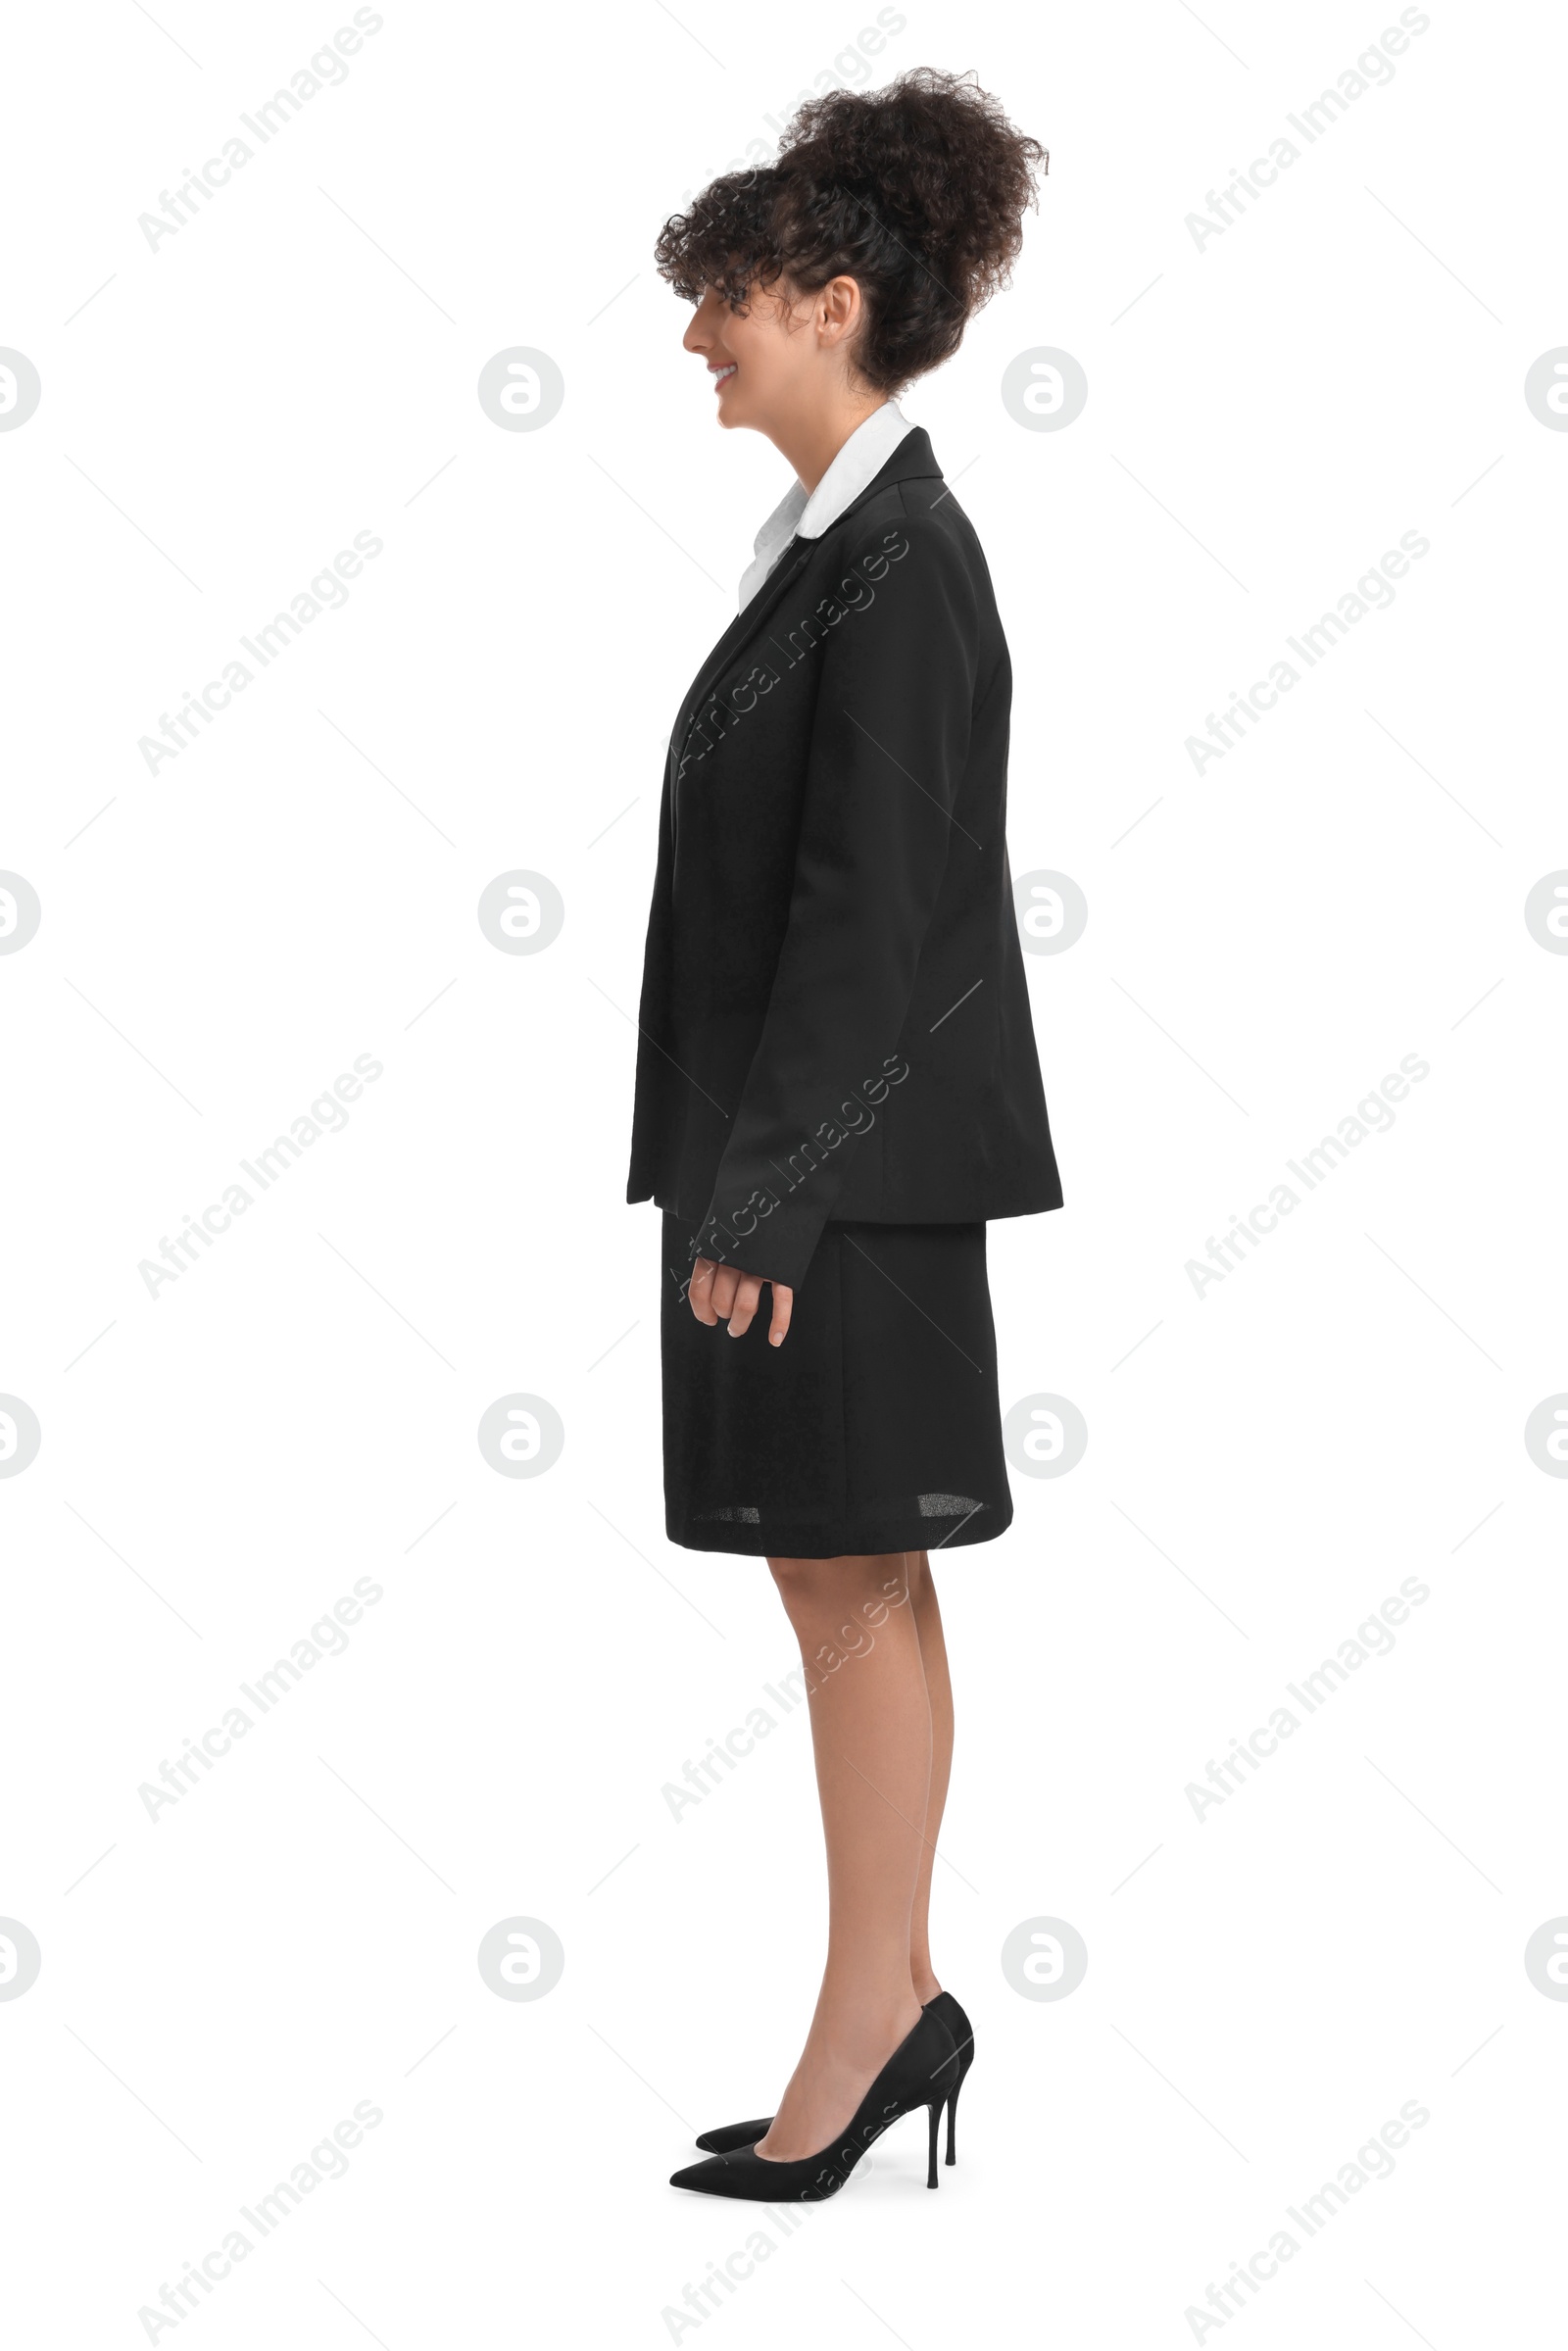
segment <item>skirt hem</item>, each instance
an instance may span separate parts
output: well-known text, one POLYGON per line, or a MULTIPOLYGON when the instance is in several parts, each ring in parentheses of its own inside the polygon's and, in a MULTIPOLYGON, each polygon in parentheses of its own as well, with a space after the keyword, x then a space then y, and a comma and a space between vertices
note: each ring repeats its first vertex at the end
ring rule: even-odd
POLYGON ((707 1552, 727 1552, 745 1556, 824 1559, 853 1555, 887 1555, 916 1550, 954 1550, 999 1539, 1012 1523, 1013 1511, 1009 1505, 1004 1514, 991 1509, 977 1512, 945 1537, 934 1534, 937 1523, 928 1518, 836 1526, 776 1524, 766 1527, 727 1521, 708 1525, 686 1520, 680 1530, 666 1520, 666 1539, 678 1547, 707 1552))

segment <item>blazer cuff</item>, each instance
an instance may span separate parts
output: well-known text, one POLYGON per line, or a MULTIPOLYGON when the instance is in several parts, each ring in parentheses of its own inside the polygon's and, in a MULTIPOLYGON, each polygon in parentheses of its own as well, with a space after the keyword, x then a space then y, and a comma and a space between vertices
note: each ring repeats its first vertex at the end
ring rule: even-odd
POLYGON ((797 1290, 803 1284, 826 1219, 826 1203, 787 1200, 766 1206, 767 1195, 755 1191, 746 1206, 720 1217, 711 1205, 692 1243, 692 1257, 703 1256, 797 1290))

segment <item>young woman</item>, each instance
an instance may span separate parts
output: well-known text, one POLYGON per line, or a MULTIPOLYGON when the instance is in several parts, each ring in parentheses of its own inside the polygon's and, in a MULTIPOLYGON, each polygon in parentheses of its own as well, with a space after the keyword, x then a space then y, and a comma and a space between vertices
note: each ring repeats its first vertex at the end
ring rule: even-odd
POLYGON ((815 2200, 837 2189, 865 2146, 900 2114, 927 2107, 934 2187, 937 2129, 974 2055, 968 2018, 933 1973, 926 1914, 952 1753, 953 1703, 930 1553, 994 1541, 1010 1523, 986 1259, 986 1222, 1061 1204, 1016 929, 1004 832, 1011 668, 982 551, 920 428, 908 425, 893 395, 957 350, 968 318, 1008 275, 1044 155, 971 80, 920 69, 874 93, 832 92, 799 110, 774 168, 719 178, 660 235, 659 269, 696 311, 683 340, 710 373, 720 425, 764 433, 798 477, 757 537, 736 615, 684 698, 670 743, 645 965, 629 1197, 663 1209, 662 1351, 666 1533, 678 1545, 767 1557, 806 1664, 829 1882, 829 1949, 810 2032, 775 2114, 710 2131, 673 2184, 735 2198, 815 2200))

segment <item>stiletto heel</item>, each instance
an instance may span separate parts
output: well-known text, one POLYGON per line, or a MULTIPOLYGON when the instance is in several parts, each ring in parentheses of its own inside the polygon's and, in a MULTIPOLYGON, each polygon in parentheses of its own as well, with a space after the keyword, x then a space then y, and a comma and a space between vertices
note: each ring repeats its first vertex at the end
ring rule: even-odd
MULTIPOLYGON (((934 2015, 944 2023, 954 2039, 959 2070, 947 2104, 949 2117, 947 2162, 955 2164, 955 2118, 957 2094, 974 2059, 974 2032, 965 2012, 950 1992, 942 1989, 924 2007, 923 2013, 934 2015)), ((772 2117, 761 2117, 718 2128, 699 2135, 695 2144, 710 2153, 723 2155, 757 2143, 769 2130, 772 2117)))
POLYGON ((850 2123, 826 2148, 806 2159, 782 2161, 760 2156, 753 2141, 681 2170, 671 2177, 672 2185, 722 2197, 759 2201, 821 2201, 841 2188, 862 2154, 897 2120, 922 2106, 928 2111, 928 2187, 938 2186, 937 2142, 941 2110, 958 2075, 959 2059, 952 2033, 944 2020, 929 2007, 881 2070, 850 2123))

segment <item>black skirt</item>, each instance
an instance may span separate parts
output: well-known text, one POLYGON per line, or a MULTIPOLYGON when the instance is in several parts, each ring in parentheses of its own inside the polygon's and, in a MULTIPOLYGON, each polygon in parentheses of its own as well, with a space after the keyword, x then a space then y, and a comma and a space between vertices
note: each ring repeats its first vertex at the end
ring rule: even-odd
POLYGON ((764 1286, 759 1313, 741 1339, 696 1320, 686 1296, 692 1225, 669 1212, 662 1218, 663 1291, 661 1335, 666 1532, 671 1543, 698 1550, 810 1558, 967 1546, 997 1538, 1013 1516, 1002 1440, 995 1335, 987 1273, 985 1224, 903 1226, 829 1222, 795 1298, 790 1332, 777 1349, 768 1344, 770 1294, 764 1286))

